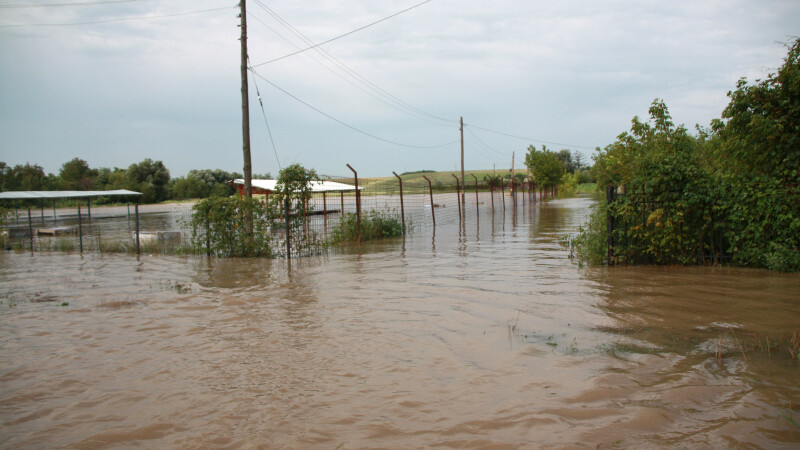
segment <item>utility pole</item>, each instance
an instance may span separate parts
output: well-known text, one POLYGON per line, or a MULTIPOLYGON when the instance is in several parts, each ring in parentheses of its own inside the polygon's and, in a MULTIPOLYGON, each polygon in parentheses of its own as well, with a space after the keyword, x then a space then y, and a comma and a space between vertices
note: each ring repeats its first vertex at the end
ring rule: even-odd
POLYGON ((249 100, 247 64, 248 63, 247 40, 246 7, 246 0, 240 0, 240 4, 241 52, 241 82, 242 104, 242 118, 243 150, 244 164, 243 168, 244 176, 244 195, 248 197, 252 197, 252 173, 250 143, 249 114, 249 100))
MULTIPOLYGON (((465 186, 464 181, 465 178, 464 173, 464 142, 463 131, 464 127, 463 122, 463 115, 460 119, 460 127, 461 149, 461 186, 463 187, 465 186)), ((464 204, 465 197, 464 196, 464 192, 462 189, 461 196, 461 204, 464 204)))

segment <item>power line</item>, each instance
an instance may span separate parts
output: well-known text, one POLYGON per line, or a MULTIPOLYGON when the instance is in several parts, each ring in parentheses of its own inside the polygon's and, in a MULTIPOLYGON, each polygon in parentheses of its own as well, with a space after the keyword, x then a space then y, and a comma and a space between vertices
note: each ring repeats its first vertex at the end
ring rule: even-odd
POLYGON ((458 139, 444 144, 429 146, 420 146, 401 143, 383 138, 365 131, 346 123, 317 108, 285 90, 258 73, 251 67, 251 72, 288 96, 320 114, 354 131, 380 141, 403 147, 422 149, 429 149, 445 147, 459 142, 458 139))
POLYGON ((141 20, 163 18, 174 17, 198 14, 216 11, 232 9, 232 7, 223 7, 219 8, 216 8, 169 14, 131 17, 105 19, 93 21, 65 23, 44 23, 26 24, 4 25, 0 25, 0 28, 15 28, 37 26, 63 26, 86 25, 98 24, 115 22, 137 20, 141 20))
POLYGON ((466 127, 468 125, 474 128, 484 131, 496 134, 514 138, 522 140, 535 142, 566 147, 574 148, 589 149, 593 151, 594 147, 592 147, 561 143, 526 137, 502 132, 480 127, 476 125, 464 123, 466 127))
MULTIPOLYGON (((441 126, 452 126, 456 121, 442 118, 426 112, 411 105, 378 86, 351 68, 346 64, 322 48, 314 48, 318 53, 340 69, 344 73, 363 86, 356 84, 351 80, 336 72, 319 60, 308 54, 308 56, 327 70, 358 89, 390 107, 419 119, 441 126), (440 122, 436 122, 429 119, 434 119, 440 122), (447 122, 447 124, 440 123, 447 122)), ((279 23, 308 45, 315 44, 309 38, 290 24, 274 11, 258 0, 255 0, 256 5, 263 9, 279 23)), ((301 48, 295 44, 256 16, 253 16, 256 20, 289 44, 301 48)))
MULTIPOLYGON (((253 82, 256 88, 257 95, 262 112, 262 115, 264 119, 276 159, 279 170, 283 170, 282 169, 278 156, 277 150, 265 112, 265 110, 260 92, 256 81, 255 72, 250 67, 250 71, 253 78, 253 82)), ((248 58, 248 66, 249 64, 249 56, 248 58)))
POLYGON ((93 1, 85 2, 63 3, 39 4, 10 4, 0 5, 0 9, 36 8, 55 7, 87 6, 104 5, 149 1, 151 0, 107 0, 105 1, 93 1))
POLYGON ((426 0, 394 14, 393 14, 356 29, 322 42, 283 56, 275 59, 254 65, 253 68, 272 63, 321 46, 363 30, 377 24, 409 11, 430 2, 431 0, 426 0))
POLYGON ((466 128, 466 131, 479 143, 484 147, 492 152, 493 152, 500 155, 507 155, 507 152, 503 152, 496 150, 487 144, 482 140, 473 132, 468 128, 466 128))

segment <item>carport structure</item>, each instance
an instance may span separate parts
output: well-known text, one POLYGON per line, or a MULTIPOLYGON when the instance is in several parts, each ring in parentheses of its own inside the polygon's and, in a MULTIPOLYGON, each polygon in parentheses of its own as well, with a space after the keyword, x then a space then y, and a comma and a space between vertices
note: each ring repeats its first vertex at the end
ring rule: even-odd
MULTIPOLYGON (((34 202, 38 201, 41 211, 42 221, 44 221, 44 200, 52 200, 53 204, 53 218, 56 219, 56 211, 55 202, 58 200, 71 199, 86 199, 87 203, 87 214, 89 219, 91 219, 91 199, 99 197, 124 197, 136 199, 135 209, 136 221, 136 246, 137 254, 140 253, 139 226, 139 206, 138 201, 142 193, 123 189, 118 190, 100 191, 12 191, 0 192, 0 201, 14 201, 16 210, 20 201, 34 202)), ((34 247, 31 207, 29 203, 27 208, 28 216, 28 230, 30 239, 31 251, 33 251, 34 247)), ((83 250, 83 239, 81 207, 79 204, 78 209, 79 240, 81 253, 83 250)))

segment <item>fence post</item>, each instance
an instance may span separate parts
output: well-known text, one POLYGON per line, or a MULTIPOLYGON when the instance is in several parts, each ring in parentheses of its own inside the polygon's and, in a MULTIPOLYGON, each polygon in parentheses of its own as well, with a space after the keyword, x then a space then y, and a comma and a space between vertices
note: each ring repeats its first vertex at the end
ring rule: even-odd
POLYGON ((56 213, 56 201, 54 198, 53 203, 53 218, 54 222, 55 222, 57 218, 56 213))
POLYGON ((457 189, 456 193, 458 206, 459 222, 460 224, 462 221, 462 214, 461 195, 461 191, 458 177, 455 175, 451 173, 451 174, 456 181, 456 189, 457 189))
MULTIPOLYGON (((79 235, 79 240, 80 250, 81 254, 83 252, 82 235, 82 224, 81 207, 79 203, 78 208, 78 213, 79 235)), ((137 227, 137 244, 138 242, 138 225, 137 227)), ((137 246, 138 248, 138 243, 137 246)))
POLYGON ((29 205, 28 207, 28 211, 29 227, 29 233, 31 250, 33 253, 34 249, 34 245, 33 238, 34 240, 32 229, 31 209, 29 205))
POLYGON ((211 257, 210 240, 210 220, 207 214, 206 217, 206 228, 205 232, 206 238, 206 251, 207 257, 211 257))
POLYGON ((358 243, 361 244, 361 236, 360 219, 361 213, 360 196, 360 192, 358 186, 358 178, 356 170, 352 168, 349 164, 346 164, 349 169, 354 173, 355 186, 356 192, 356 203, 357 225, 357 229, 358 243))
POLYGON ((476 205, 476 220, 479 214, 479 202, 478 185, 478 181, 477 177, 473 174, 470 175, 474 178, 475 184, 476 205))
POLYGON ((284 214, 286 229, 286 245, 287 259, 291 259, 291 246, 290 242, 291 238, 290 221, 289 213, 290 207, 290 202, 288 194, 284 200, 284 214))
POLYGON ((40 199, 41 221, 42 226, 43 225, 45 224, 44 209, 43 201, 44 200, 40 199))
POLYGON ((404 235, 405 233, 405 228, 404 211, 403 188, 402 178, 393 171, 392 173, 398 178, 399 182, 400 201, 401 211, 401 220, 403 232, 404 235))
POLYGON ((612 216, 612 205, 614 201, 614 186, 610 184, 606 186, 606 199, 608 207, 607 216, 607 260, 609 266, 613 265, 612 257, 614 241, 613 243, 614 224, 612 216))
POLYGON ((87 209, 88 207, 87 214, 88 218, 91 222, 91 197, 87 197, 87 209))
POLYGON ((494 179, 490 178, 489 184, 490 190, 490 197, 492 213, 494 213, 494 179))
POLYGON ((136 249, 137 255, 140 255, 140 232, 139 209, 139 200, 137 196, 137 201, 135 205, 135 212, 136 234, 136 249))
POLYGON ((500 186, 501 188, 501 196, 503 208, 504 213, 505 211, 505 204, 504 185, 505 185, 504 181, 501 180, 500 186))
POLYGON ((435 230, 435 215, 434 210, 435 204, 434 206, 433 198, 432 187, 430 179, 427 178, 427 176, 423 175, 423 177, 427 182, 429 186, 430 199, 431 205, 431 211, 434 230, 435 230))

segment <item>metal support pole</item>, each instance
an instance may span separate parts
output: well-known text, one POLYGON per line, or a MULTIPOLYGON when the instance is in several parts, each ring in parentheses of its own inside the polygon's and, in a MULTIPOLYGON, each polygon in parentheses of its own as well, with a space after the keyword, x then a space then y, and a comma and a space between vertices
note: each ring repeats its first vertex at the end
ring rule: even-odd
POLYGON ((32 229, 32 227, 31 210, 29 205, 28 210, 29 228, 29 232, 31 251, 33 252, 34 248, 34 244, 33 239, 34 239, 32 229))
POLYGON ((205 234, 206 238, 206 251, 207 257, 211 257, 210 240, 210 220, 207 215, 206 218, 206 230, 205 234))
POLYGON ((479 200, 478 185, 478 181, 477 177, 473 174, 470 175, 474 178, 475 184, 476 205, 476 219, 479 215, 479 200))
POLYGON ((79 234, 79 240, 80 250, 81 254, 83 252, 82 231, 82 222, 81 207, 79 203, 78 208, 78 214, 79 234))
POLYGON ((432 218, 434 230, 435 230, 435 215, 434 210, 435 206, 433 200, 432 185, 430 179, 427 178, 427 176, 423 175, 423 178, 428 182, 429 188, 430 197, 431 209, 432 218))
POLYGON ((501 186, 501 196, 503 208, 504 213, 505 211, 505 202, 504 187, 505 183, 501 181, 500 188, 501 186))
POLYGON ((451 173, 451 174, 456 181, 457 197, 459 219, 460 224, 462 220, 462 209, 460 191, 461 191, 458 177, 455 175, 451 173))
POLYGON ((361 235, 360 220, 361 212, 360 197, 360 193, 358 187, 358 178, 356 170, 352 168, 349 164, 346 164, 349 169, 354 173, 355 186, 356 192, 356 197, 357 231, 358 243, 361 244, 361 235))
POLYGON ((327 203, 326 192, 323 191, 323 208, 324 228, 324 232, 327 236, 327 225, 328 221, 327 216, 327 203))
POLYGON ((91 198, 87 198, 87 204, 88 208, 87 215, 89 220, 91 221, 91 198))
POLYGON ((137 201, 135 205, 135 213, 136 235, 136 249, 137 255, 140 255, 140 232, 139 211, 139 207, 138 198, 137 201))
POLYGON ((494 180, 492 177, 490 180, 489 186, 490 184, 490 196, 492 213, 494 213, 494 180))
POLYGON ((403 188, 402 178, 397 174, 393 170, 393 174, 398 178, 399 182, 400 201, 401 209, 401 220, 402 224, 403 234, 405 234, 405 228, 404 211, 403 188))
POLYGON ((53 219, 55 223, 57 217, 56 216, 56 201, 54 198, 53 203, 53 219))
POLYGON ((606 185, 606 199, 609 210, 607 214, 607 263, 609 266, 613 265, 612 255, 613 253, 614 241, 613 237, 614 231, 612 213, 612 205, 614 202, 614 186, 610 185, 606 185))
POLYGON ((44 200, 40 199, 40 203, 41 219, 41 224, 43 225, 45 224, 44 211, 43 201, 44 200))
POLYGON ((286 251, 287 259, 291 259, 291 240, 290 219, 289 215, 290 205, 290 201, 287 195, 284 201, 284 214, 286 229, 286 251))
POLYGON ((345 211, 344 208, 344 191, 340 191, 340 197, 341 203, 340 210, 340 214, 343 215, 345 211))

